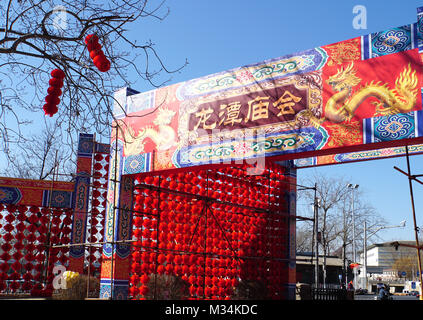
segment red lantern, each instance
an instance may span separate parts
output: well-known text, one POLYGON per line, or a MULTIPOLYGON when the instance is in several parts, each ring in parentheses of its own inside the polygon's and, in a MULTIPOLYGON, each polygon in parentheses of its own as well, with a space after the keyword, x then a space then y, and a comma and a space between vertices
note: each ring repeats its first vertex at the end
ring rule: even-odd
POLYGON ((58 69, 54 69, 51 73, 52 77, 49 82, 50 87, 47 90, 48 95, 45 97, 46 104, 44 104, 43 109, 46 115, 49 115, 51 118, 58 110, 57 106, 60 102, 59 96, 60 97, 62 93, 61 89, 63 86, 63 79, 65 78, 65 74, 62 70, 58 69))
POLYGON ((203 295, 203 288, 201 287, 197 287, 196 292, 197 295, 199 296, 203 295))
POLYGON ((144 295, 148 294, 149 290, 149 289, 148 287, 144 285, 143 287, 142 285, 139 289, 140 294, 144 295))
POLYGON ((173 270, 174 270, 174 266, 171 264, 167 264, 165 268, 166 273, 168 274, 172 274, 173 270))
POLYGON ((212 288, 210 287, 206 287, 204 291, 205 295, 205 296, 210 297, 212 294, 212 288))
POLYGON ((139 294, 139 290, 138 287, 135 286, 131 286, 129 290, 131 295, 135 297, 136 296, 139 294))
POLYGON ((193 285, 189 287, 189 291, 191 295, 195 295, 197 291, 196 292, 197 288, 193 285))
POLYGON ((2 272, 4 273, 0 273, 0 275, 4 275, 2 274, 6 275, 6 271, 8 271, 10 267, 8 263, 6 262, 2 262, 4 263, 0 264, 0 270, 4 271, 2 272))
POLYGON ((165 268, 164 265, 159 265, 157 268, 157 273, 159 274, 163 274, 165 272, 165 268))
POLYGON ((149 279, 149 277, 145 274, 143 274, 140 278, 140 282, 145 285, 148 283, 149 279))
POLYGON ((86 39, 85 37, 85 42, 90 53, 90 57, 93 61, 94 65, 96 66, 98 70, 102 72, 106 72, 110 70, 111 64, 104 54, 103 50, 101 50, 102 46, 98 43, 98 38, 99 37, 94 34, 90 34, 92 35, 87 35, 86 39))

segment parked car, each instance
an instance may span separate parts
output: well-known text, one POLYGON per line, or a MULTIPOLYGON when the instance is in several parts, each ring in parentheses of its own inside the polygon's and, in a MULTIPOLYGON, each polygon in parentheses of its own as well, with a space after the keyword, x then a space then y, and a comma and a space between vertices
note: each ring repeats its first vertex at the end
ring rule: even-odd
POLYGON ((414 290, 412 291, 410 291, 409 295, 413 296, 417 296, 415 297, 419 296, 419 292, 414 290))

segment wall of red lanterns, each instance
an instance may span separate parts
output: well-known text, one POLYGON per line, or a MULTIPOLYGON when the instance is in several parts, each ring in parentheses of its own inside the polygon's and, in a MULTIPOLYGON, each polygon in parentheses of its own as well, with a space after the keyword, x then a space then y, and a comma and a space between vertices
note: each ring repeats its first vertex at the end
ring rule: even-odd
POLYGON ((72 219, 72 211, 68 209, 52 209, 43 207, 8 205, 0 204, 0 220, 5 222, 1 227, 2 232, 0 238, 2 253, 0 257, 0 293, 29 292, 35 296, 51 296, 53 289, 52 282, 54 278, 53 268, 56 263, 66 266, 68 263, 68 254, 69 248, 51 248, 50 245, 65 244, 70 243, 70 238, 72 219))
POLYGON ((172 173, 167 175, 136 177, 137 182, 134 208, 133 235, 136 241, 133 246, 130 285, 130 295, 134 299, 146 299, 153 298, 154 278, 159 275, 171 275, 184 281, 189 286, 187 299, 231 299, 237 295, 242 282, 256 283, 265 288, 266 296, 260 298, 277 299, 285 298, 287 281, 288 227, 286 193, 289 189, 283 166, 271 165, 262 176, 247 176, 246 166, 189 172, 172 173))
MULTIPOLYGON (((53 280, 56 275, 53 271, 54 265, 61 265, 67 269, 69 265, 69 247, 63 246, 70 243, 73 209, 65 209, 18 205, 9 204, 9 205, 0 204, 0 294, 29 293, 34 296, 51 296, 53 292, 53 280)), ((103 238, 109 164, 109 154, 95 153, 92 164, 93 168, 91 200, 88 217, 87 241, 92 243, 101 242, 103 238)), ((93 276, 99 276, 102 254, 102 246, 86 246, 85 251, 85 259, 86 267, 84 272, 93 276)))

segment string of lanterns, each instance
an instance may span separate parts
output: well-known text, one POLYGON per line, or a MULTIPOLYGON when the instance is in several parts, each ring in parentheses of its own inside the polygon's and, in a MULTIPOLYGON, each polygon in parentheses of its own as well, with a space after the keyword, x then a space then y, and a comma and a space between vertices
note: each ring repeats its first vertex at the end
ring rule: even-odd
MULTIPOLYGON (((51 73, 51 78, 49 81, 49 87, 47 90, 47 94, 43 108, 45 115, 51 117, 58 112, 58 106, 60 102, 60 97, 62 94, 62 89, 64 82, 65 74, 62 70, 58 69, 54 69, 51 73)), ((102 72, 106 72, 110 70, 111 66, 110 60, 108 60, 103 51, 97 35, 95 34, 90 34, 85 37, 85 43, 87 48, 89 52, 90 57, 98 70, 102 72)))
MULTIPOLYGON (((91 209, 91 214, 89 222, 89 232, 88 241, 92 243, 101 242, 103 241, 104 234, 104 230, 103 226, 106 213, 107 186, 109 165, 109 155, 98 152, 94 154, 93 167, 93 171, 91 209)), ((88 260, 90 264, 90 273, 93 275, 101 270, 100 269, 102 258, 102 248, 97 246, 91 246, 89 250, 88 260)))
POLYGON ((49 87, 47 90, 47 95, 45 98, 45 103, 43 107, 45 114, 51 117, 58 111, 58 105, 60 102, 60 97, 62 93, 63 82, 65 77, 65 73, 59 69, 54 69, 51 73, 51 78, 49 81, 49 87))
POLYGON ((99 42, 98 36, 94 34, 86 35, 85 42, 91 58, 95 66, 96 66, 98 70, 102 72, 106 72, 110 70, 111 64, 109 60, 106 57, 99 42))

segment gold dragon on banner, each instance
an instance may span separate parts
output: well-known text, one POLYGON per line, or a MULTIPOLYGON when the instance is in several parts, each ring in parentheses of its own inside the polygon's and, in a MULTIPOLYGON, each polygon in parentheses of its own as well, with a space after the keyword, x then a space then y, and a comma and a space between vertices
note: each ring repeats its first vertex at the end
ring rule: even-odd
POLYGON ((414 107, 416 103, 419 90, 418 86, 418 80, 415 69, 413 72, 410 64, 406 67, 396 80, 394 89, 389 88, 388 84, 383 84, 379 82, 367 84, 353 93, 353 88, 363 80, 356 76, 356 72, 353 62, 345 68, 341 67, 337 73, 328 78, 327 83, 332 87, 335 92, 329 99, 326 104, 325 113, 325 118, 334 123, 339 123, 352 119, 357 108, 368 98, 373 97, 379 100, 373 103, 376 107, 376 112, 380 115, 387 115, 410 112, 414 107))
POLYGON ((124 136, 125 152, 125 156, 139 154, 144 152, 145 139, 150 138, 156 145, 158 151, 167 150, 176 145, 176 134, 174 129, 170 125, 173 117, 175 116, 176 112, 165 107, 163 107, 158 109, 158 114, 152 123, 158 127, 158 130, 150 125, 143 128, 136 133, 134 132, 133 128, 129 126, 124 136))

